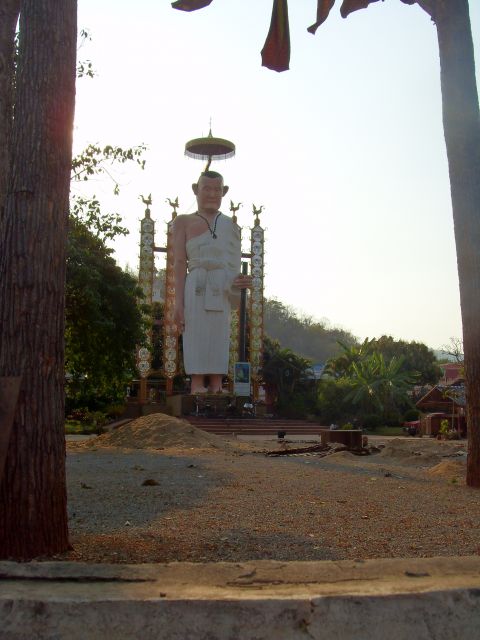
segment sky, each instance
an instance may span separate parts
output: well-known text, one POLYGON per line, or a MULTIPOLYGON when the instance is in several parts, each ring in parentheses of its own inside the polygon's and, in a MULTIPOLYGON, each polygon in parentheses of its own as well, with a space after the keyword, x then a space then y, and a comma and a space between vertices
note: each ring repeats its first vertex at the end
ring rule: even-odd
MULTIPOLYGON (((191 187, 205 163, 183 156, 186 141, 208 134, 211 120, 213 135, 234 141, 237 156, 230 160, 212 163, 212 169, 222 172, 230 189, 221 209, 227 214, 231 200, 243 203, 237 215, 246 244, 253 221, 252 204, 265 206, 260 219, 266 230, 265 296, 276 298, 301 314, 347 330, 360 339, 388 334, 398 339, 420 341, 436 349, 461 336, 460 302, 447 161, 442 123, 438 47, 435 27, 423 9, 394 0, 376 3, 343 19, 339 15, 340 0, 314 37, 306 30, 316 19, 316 0, 289 0, 291 49, 290 70, 280 74, 261 67, 260 55, 270 23, 272 0, 215 0, 205 9, 190 13, 172 9, 170 0, 79 0, 79 29, 87 29, 92 39, 79 45, 78 60, 92 60, 96 76, 78 80, 74 144, 75 153, 90 143, 130 146, 146 143, 145 170, 124 167, 113 172, 120 185, 120 196, 112 197, 112 182, 108 178, 83 185, 84 193, 95 193, 105 207, 119 212, 131 234, 114 242, 115 256, 120 266, 138 269, 139 222, 145 208, 138 196, 152 194, 157 246, 164 244, 166 224, 172 212, 165 199, 179 197, 179 213, 191 213, 197 208, 191 187)), ((476 61, 480 60, 480 2, 469 0, 476 61)))

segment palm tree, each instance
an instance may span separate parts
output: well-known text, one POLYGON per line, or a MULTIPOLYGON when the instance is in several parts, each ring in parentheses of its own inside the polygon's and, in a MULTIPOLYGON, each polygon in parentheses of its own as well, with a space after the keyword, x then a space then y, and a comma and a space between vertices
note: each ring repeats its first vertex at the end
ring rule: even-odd
POLYGON ((337 378, 348 375, 351 371, 354 364, 362 361, 371 351, 374 339, 371 340, 367 338, 359 345, 348 345, 338 340, 336 341, 342 349, 342 353, 338 356, 329 360, 328 361, 324 370, 324 374, 337 378))
POLYGON ((415 382, 415 373, 403 371, 402 367, 404 359, 395 357, 387 362, 381 352, 375 351, 358 362, 352 364, 351 372, 348 378, 354 388, 346 399, 361 406, 364 412, 372 412, 381 414, 385 416, 392 412, 400 402, 404 402, 407 397, 407 392, 415 382))
POLYGON ((279 395, 284 394, 293 394, 298 386, 310 380, 309 375, 311 371, 311 361, 295 353, 290 348, 282 348, 278 341, 266 337, 264 344, 263 364, 261 374, 264 383, 274 388, 279 395))
POLYGON ((303 414, 310 405, 314 403, 315 394, 314 392, 315 384, 313 376, 311 361, 295 353, 290 349, 281 347, 279 342, 266 337, 264 344, 263 363, 261 374, 267 392, 267 396, 273 399, 277 410, 283 414, 291 417, 303 414))

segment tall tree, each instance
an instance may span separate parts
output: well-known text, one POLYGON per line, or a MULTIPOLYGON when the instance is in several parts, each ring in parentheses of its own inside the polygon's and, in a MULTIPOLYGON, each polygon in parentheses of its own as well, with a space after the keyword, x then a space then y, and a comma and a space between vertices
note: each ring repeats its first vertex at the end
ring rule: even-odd
POLYGON ((68 548, 65 475, 64 406, 64 347, 65 261, 75 88, 76 36, 76 0, 23 0, 21 4, 18 61, 15 82, 15 101, 5 205, 0 232, 0 376, 21 376, 22 382, 0 490, 0 557, 22 559, 59 552, 68 548))
POLYGON ((372 341, 367 337, 361 345, 348 345, 338 340, 338 343, 342 350, 342 353, 338 356, 329 360, 325 368, 324 373, 337 378, 346 376, 351 373, 353 365, 361 361, 372 352, 372 341))
MULTIPOLYGON (((468 0, 400 0, 406 4, 418 4, 432 19, 436 25, 439 44, 443 121, 449 169, 460 291, 465 359, 465 370, 467 397, 467 417, 469 444, 467 463, 467 485, 480 487, 480 326, 478 319, 480 315, 480 226, 478 216, 480 209, 480 115, 475 73, 474 53, 470 22, 468 0)), ((355 10, 365 8, 375 0, 344 0, 341 6, 341 15, 346 17, 355 10)), ((334 0, 319 0, 319 17, 316 27, 325 20, 334 4, 334 0)))
MULTIPOLYGON (((467 463, 467 482, 469 486, 480 487, 480 325, 478 321, 480 314, 480 226, 478 218, 480 207, 480 115, 475 74, 474 53, 470 22, 468 0, 400 0, 406 4, 418 4, 436 23, 439 47, 444 132, 448 159, 459 278, 465 358, 465 372, 467 396, 467 418, 469 443, 467 463)), ((375 0, 344 0, 341 6, 341 15, 346 18, 353 11, 365 8, 375 0)), ((319 13, 316 28, 327 18, 336 0, 318 0, 319 13)))
POLYGON ((464 359, 467 399, 467 418, 469 443, 467 463, 467 485, 480 487, 480 323, 480 239, 480 115, 475 75, 474 54, 467 0, 437 0, 434 4, 435 10, 434 17, 437 27, 440 54, 443 118, 449 168, 459 279, 463 329, 464 359))
POLYGON ((83 223, 71 217, 67 258, 66 298, 66 369, 69 375, 69 395, 86 404, 92 401, 115 401, 122 397, 126 384, 135 376, 135 347, 145 340, 145 327, 140 308, 137 303, 142 294, 134 277, 122 270, 111 256, 112 250, 107 248, 103 239, 97 236, 83 223))
POLYGON ((422 343, 414 341, 409 342, 402 340, 396 340, 391 336, 384 335, 372 341, 372 349, 379 351, 384 357, 387 362, 394 357, 403 359, 402 371, 415 372, 418 374, 416 384, 421 385, 436 384, 442 375, 442 370, 437 361, 434 352, 422 343))
POLYGON ((2 215, 7 187, 9 156, 11 144, 11 128, 13 115, 15 35, 20 9, 20 0, 3 0, 0 4, 0 220, 2 219, 2 215))
POLYGON ((352 395, 346 399, 351 399, 354 403, 363 407, 364 411, 369 411, 386 417, 396 412, 399 403, 404 404, 408 403, 407 392, 415 382, 415 376, 411 372, 403 370, 403 358, 394 356, 387 362, 381 352, 373 351, 361 360, 352 363, 351 371, 347 376, 353 386, 352 395))
POLYGON ((312 362, 306 359, 287 348, 282 348, 277 340, 273 340, 266 335, 264 344, 263 357, 263 363, 261 373, 262 378, 269 396, 275 399, 276 410, 282 415, 290 417, 304 417, 309 405, 313 406, 315 399, 315 384, 312 374, 312 362))

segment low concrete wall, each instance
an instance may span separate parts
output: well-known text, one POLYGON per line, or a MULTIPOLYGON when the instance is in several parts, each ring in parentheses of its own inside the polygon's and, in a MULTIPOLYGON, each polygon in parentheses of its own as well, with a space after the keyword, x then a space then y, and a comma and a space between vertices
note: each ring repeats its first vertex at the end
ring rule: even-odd
POLYGON ((243 563, 139 565, 93 565, 70 563, 0 563, 0 640, 54 639, 59 640, 137 640, 285 640, 313 638, 319 640, 470 640, 480 637, 480 557, 427 559, 289 563, 262 561, 243 563))
POLYGON ((329 443, 339 443, 344 445, 351 449, 362 449, 362 444, 363 434, 362 430, 341 430, 320 429, 319 432, 321 438, 321 442, 324 446, 329 443))

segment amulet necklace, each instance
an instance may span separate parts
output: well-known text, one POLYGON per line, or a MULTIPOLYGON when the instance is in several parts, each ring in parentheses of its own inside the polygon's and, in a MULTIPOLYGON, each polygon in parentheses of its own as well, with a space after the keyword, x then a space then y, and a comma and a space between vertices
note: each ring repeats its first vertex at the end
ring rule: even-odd
POLYGON ((214 222, 213 231, 208 220, 203 216, 197 212, 196 212, 195 216, 196 215, 203 219, 207 225, 208 229, 210 232, 213 239, 217 238, 216 232, 217 222, 221 214, 219 212, 217 215, 214 222))

